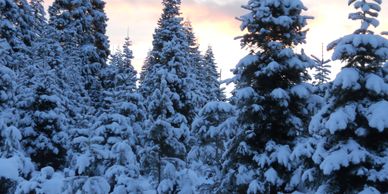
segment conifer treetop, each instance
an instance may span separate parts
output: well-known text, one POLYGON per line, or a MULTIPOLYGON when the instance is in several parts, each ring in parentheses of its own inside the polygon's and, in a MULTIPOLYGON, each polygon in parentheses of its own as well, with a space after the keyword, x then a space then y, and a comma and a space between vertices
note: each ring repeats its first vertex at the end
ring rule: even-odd
POLYGON ((347 35, 339 39, 334 41, 327 46, 328 50, 335 50, 331 60, 340 60, 347 63, 346 67, 355 67, 364 70, 377 69, 375 68, 380 67, 388 60, 388 40, 382 36, 378 35, 375 35, 373 31, 369 29, 371 25, 375 27, 379 26, 379 21, 377 19, 378 13, 381 9, 381 0, 349 0, 347 4, 353 5, 355 9, 360 10, 349 15, 350 20, 361 20, 361 27, 354 32, 353 34, 347 35))
POLYGON ((349 14, 349 19, 354 20, 361 20, 361 24, 360 28, 355 31, 356 34, 362 34, 369 33, 373 34, 373 32, 367 29, 371 26, 371 25, 375 27, 379 26, 379 21, 376 19, 378 16, 381 9, 380 5, 382 4, 382 0, 348 0, 348 6, 353 5, 355 9, 359 11, 352 13, 349 14))
POLYGON ((241 30, 246 30, 249 32, 243 36, 242 45, 245 46, 251 46, 261 48, 267 48, 271 45, 268 45, 269 42, 282 42, 282 44, 289 46, 294 46, 305 42, 305 38, 307 30, 302 30, 307 24, 307 20, 313 17, 301 15, 301 12, 307 10, 307 9, 300 0, 273 0, 269 1, 265 0, 250 0, 247 5, 243 6, 243 8, 249 10, 249 13, 237 19, 242 20, 241 30))

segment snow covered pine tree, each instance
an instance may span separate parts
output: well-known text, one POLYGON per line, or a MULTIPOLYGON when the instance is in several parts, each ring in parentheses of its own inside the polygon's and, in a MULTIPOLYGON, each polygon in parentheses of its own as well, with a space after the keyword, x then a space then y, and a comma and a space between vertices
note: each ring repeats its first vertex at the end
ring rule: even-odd
POLYGON ((377 18, 382 0, 348 0, 349 5, 353 5, 357 12, 349 14, 349 19, 361 21, 361 27, 352 34, 343 37, 329 44, 328 49, 334 49, 333 60, 340 60, 346 64, 333 82, 326 104, 312 119, 309 129, 312 133, 323 137, 314 152, 310 154, 320 172, 325 175, 324 180, 312 180, 320 183, 314 192, 321 193, 388 193, 388 172, 388 144, 387 140, 388 134, 388 87, 387 80, 388 40, 381 36, 374 34, 369 27, 379 25, 377 18))
POLYGON ((190 63, 189 42, 186 35, 186 31, 182 24, 182 19, 180 16, 180 0, 163 0, 164 9, 154 34, 153 47, 147 62, 146 73, 142 73, 143 77, 141 81, 140 90, 146 99, 145 102, 148 113, 148 125, 147 127, 149 140, 145 151, 149 156, 142 165, 147 172, 154 177, 155 183, 159 193, 170 193, 184 190, 180 184, 179 172, 186 166, 185 159, 187 152, 188 140, 190 140, 190 133, 189 129, 190 123, 194 118, 195 104, 191 100, 194 94, 193 91, 195 81, 191 75, 190 63))
POLYGON ((252 53, 241 60, 234 71, 235 75, 234 80, 236 88, 232 95, 236 102, 237 114, 237 125, 235 138, 231 141, 225 154, 226 160, 223 165, 225 176, 224 181, 218 191, 225 193, 267 193, 290 192, 297 190, 297 183, 293 182, 293 172, 298 164, 291 160, 290 156, 297 137, 305 128, 307 124, 308 116, 306 108, 306 100, 310 92, 303 82, 309 79, 306 68, 313 66, 313 61, 303 53, 298 54, 293 51, 294 47, 305 42, 306 32, 303 28, 311 17, 300 15, 306 8, 300 0, 249 0, 247 5, 242 7, 250 11, 239 19, 242 21, 241 30, 247 29, 247 33, 242 38, 242 44, 253 49, 252 53))
POLYGON ((204 80, 206 89, 207 99, 208 97, 208 102, 213 101, 224 101, 226 98, 223 90, 220 85, 221 85, 220 80, 220 75, 218 72, 217 65, 215 61, 215 57, 211 46, 209 46, 205 53, 203 61, 203 70, 202 74, 206 75, 205 76, 204 80))
POLYGON ((81 72, 83 84, 88 93, 91 98, 91 105, 98 109, 102 99, 100 94, 101 90, 100 69, 106 65, 106 62, 109 55, 109 42, 106 34, 106 24, 107 18, 104 11, 105 3, 103 0, 55 0, 49 9, 50 19, 50 24, 58 30, 60 34, 60 38, 59 42, 63 45, 66 54, 71 57, 72 66, 81 72))

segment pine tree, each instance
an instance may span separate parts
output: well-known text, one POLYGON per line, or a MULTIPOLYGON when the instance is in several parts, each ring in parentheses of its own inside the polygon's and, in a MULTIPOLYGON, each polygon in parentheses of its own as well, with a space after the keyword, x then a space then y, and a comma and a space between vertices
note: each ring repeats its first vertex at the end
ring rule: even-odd
POLYGON ((46 13, 44 6, 43 7, 44 0, 31 0, 30 3, 32 10, 34 18, 34 29, 37 33, 38 31, 38 35, 43 36, 41 33, 47 28, 47 24, 46 13))
POLYGON ((134 58, 132 50, 129 48, 133 45, 129 37, 126 37, 125 40, 123 47, 122 60, 122 64, 117 65, 119 69, 118 76, 118 80, 116 81, 121 82, 118 84, 125 86, 128 91, 134 92, 136 88, 137 78, 137 73, 132 64, 132 59, 134 58))
POLYGON ((67 149, 68 136, 67 131, 66 118, 67 118, 64 106, 64 101, 61 88, 58 87, 58 78, 52 70, 40 67, 31 80, 31 84, 21 92, 29 95, 19 96, 18 102, 18 106, 21 110, 21 119, 20 124, 22 128, 23 139, 22 142, 27 152, 31 157, 32 161, 39 167, 51 166, 55 169, 60 169, 64 167, 66 163, 67 149))
POLYGON ((329 64, 327 64, 331 62, 331 60, 328 60, 324 59, 323 50, 323 45, 322 48, 322 54, 321 58, 318 57, 314 55, 311 56, 313 59, 316 65, 315 66, 315 72, 314 76, 315 82, 313 82, 317 85, 321 85, 328 82, 330 78, 329 77, 330 73, 331 75, 330 67, 331 69, 331 65, 329 64))
MULTIPOLYGON (((21 138, 20 131, 11 124, 12 118, 16 118, 15 117, 12 112, 11 102, 14 94, 14 90, 16 85, 15 80, 15 73, 10 69, 5 66, 6 62, 5 59, 8 53, 8 49, 6 48, 5 42, 1 43, 0 41, 0 106, 1 111, 0 115, 0 165, 6 165, 2 163, 4 159, 8 160, 9 158, 13 157, 16 153, 20 151, 20 146, 19 142, 21 138)), ((16 180, 13 180, 12 177, 6 177, 2 174, 0 174, 0 193, 12 193, 13 189, 15 188, 16 180)))
POLYGON ((217 70, 217 66, 215 62, 215 59, 213 51, 211 47, 209 46, 204 56, 203 69, 204 74, 206 75, 204 81, 206 84, 208 97, 208 101, 224 101, 226 98, 220 85, 220 75, 217 70))
POLYGON ((305 129, 308 118, 306 107, 306 100, 310 92, 304 83, 309 78, 306 68, 313 66, 313 62, 303 52, 299 54, 294 52, 293 48, 305 42, 306 32, 303 28, 311 17, 300 15, 306 8, 300 0, 281 0, 277 1, 251 0, 244 7, 249 13, 241 17, 242 25, 242 30, 247 30, 246 34, 242 36, 242 45, 249 46, 253 52, 241 60, 234 71, 235 75, 234 80, 236 86, 233 97, 237 110, 237 122, 236 135, 229 143, 225 156, 226 160, 223 165, 224 180, 219 189, 220 192, 237 193, 265 193, 294 192, 298 184, 292 181, 297 176, 293 172, 298 165, 289 158, 298 135, 305 129))
POLYGON ((190 66, 189 66, 191 74, 189 74, 190 78, 194 83, 189 84, 193 87, 191 90, 194 95, 190 95, 192 99, 188 99, 194 104, 194 114, 198 114, 199 110, 208 102, 207 98, 208 94, 206 90, 205 76, 204 72, 204 60, 199 50, 199 45, 196 36, 195 36, 191 22, 187 20, 183 24, 187 38, 188 43, 189 47, 189 54, 190 66))
POLYGON ((49 9, 50 19, 50 24, 58 30, 60 34, 59 42, 63 45, 66 54, 72 58, 68 60, 81 74, 83 79, 84 87, 92 98, 93 104, 96 108, 101 101, 99 92, 101 88, 100 69, 106 65, 106 61, 109 55, 109 42, 106 34, 106 24, 107 18, 104 12, 105 1, 100 0, 56 0, 49 9), (76 66, 75 64, 80 65, 80 67, 76 66))
POLYGON ((184 162, 187 150, 186 146, 189 139, 189 124, 194 116, 194 104, 189 100, 193 99, 191 95, 193 86, 190 84, 194 83, 190 74, 190 60, 189 47, 187 38, 180 14, 180 0, 164 0, 162 3, 164 7, 162 15, 158 22, 158 26, 154 33, 153 48, 150 53, 149 60, 147 64, 146 72, 140 86, 140 90, 146 99, 145 103, 148 113, 148 124, 146 128, 148 131, 148 140, 146 144, 145 153, 149 153, 144 158, 142 165, 146 172, 153 176, 160 193, 167 193, 179 190, 177 180, 177 173, 185 166, 184 162))
POLYGON ((18 85, 18 81, 15 72, 5 66, 8 57, 12 57, 12 50, 8 43, 4 41, 0 43, 0 102, 0 166, 6 170, 6 175, 0 174, 0 193, 14 193, 18 185, 24 178, 28 178, 35 168, 30 158, 25 155, 24 148, 21 143, 23 137, 22 132, 19 128, 20 124, 19 111, 15 103, 17 102, 16 95, 16 90, 18 85))
MULTIPOLYGON (((348 5, 353 5, 357 12, 349 14, 349 19, 361 21, 361 27, 352 34, 343 37, 329 44, 328 48, 334 50, 332 60, 340 60, 346 64, 334 81, 326 100, 327 104, 314 116, 309 128, 312 133, 321 136, 320 141, 313 154, 312 160, 316 163, 316 174, 323 174, 325 179, 321 180, 312 179, 319 186, 315 187, 317 193, 384 193, 388 192, 386 185, 388 180, 387 171, 388 167, 387 144, 386 140, 388 124, 386 117, 388 108, 387 71, 383 69, 388 59, 388 55, 386 51, 388 47, 388 40, 381 36, 375 35, 369 26, 377 27, 379 23, 377 19, 382 1, 350 0, 348 5)), ((316 177, 313 173, 311 177, 316 177)))
POLYGON ((221 177, 221 172, 222 156, 225 150, 225 143, 235 134, 231 130, 235 121, 235 114, 234 116, 235 108, 231 104, 224 102, 208 102, 201 110, 192 125, 192 130, 194 138, 192 148, 188 154, 187 158, 190 163, 191 169, 195 171, 197 174, 205 179, 204 183, 198 183, 198 190, 202 193, 213 193, 221 177))
POLYGON ((6 0, 1 3, 0 10, 1 15, 0 24, 0 41, 5 41, 11 50, 9 54, 12 57, 7 57, 6 66, 14 71, 18 74, 22 69, 26 67, 30 59, 29 47, 31 46, 32 42, 36 37, 36 34, 31 27, 34 25, 34 18, 32 14, 32 9, 26 0, 22 0, 14 1, 10 0, 6 0))

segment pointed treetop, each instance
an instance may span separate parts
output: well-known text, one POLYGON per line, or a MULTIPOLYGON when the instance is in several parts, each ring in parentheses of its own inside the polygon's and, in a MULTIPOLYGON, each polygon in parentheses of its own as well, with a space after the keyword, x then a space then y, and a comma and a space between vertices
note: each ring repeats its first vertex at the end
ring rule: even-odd
POLYGON ((163 10, 162 18, 172 18, 178 15, 180 15, 180 10, 181 0, 163 0, 162 4, 163 4, 164 7, 163 10))
POLYGON ((376 27, 380 24, 377 19, 378 13, 381 9, 381 0, 349 0, 347 4, 353 5, 355 9, 360 10, 357 12, 349 14, 349 19, 356 20, 361 20, 361 27, 351 34, 334 41, 327 46, 328 50, 334 50, 332 58, 334 60, 340 60, 347 63, 346 67, 355 67, 361 70, 369 71, 379 69, 387 60, 388 56, 388 52, 380 52, 388 49, 388 40, 382 36, 373 34, 375 33, 367 28, 371 25, 376 27))
POLYGON ((352 5, 353 3, 354 8, 358 10, 359 11, 349 14, 349 19, 356 20, 361 20, 361 24, 360 28, 355 31, 356 34, 364 34, 369 33, 373 34, 373 32, 367 29, 371 26, 371 25, 375 27, 379 26, 379 21, 376 19, 378 16, 381 9, 380 5, 382 4, 382 0, 348 0, 348 5, 352 5))
POLYGON ((314 17, 302 15, 300 14, 307 9, 300 0, 278 0, 274 1, 260 0, 249 0, 247 5, 243 6, 243 8, 249 10, 248 14, 241 16, 238 20, 242 21, 241 30, 247 30, 248 33, 242 37, 242 45, 261 48, 268 48, 272 47, 274 42, 282 42, 282 45, 289 46, 295 46, 305 42, 306 34, 307 30, 302 30, 307 24, 307 20, 314 17))

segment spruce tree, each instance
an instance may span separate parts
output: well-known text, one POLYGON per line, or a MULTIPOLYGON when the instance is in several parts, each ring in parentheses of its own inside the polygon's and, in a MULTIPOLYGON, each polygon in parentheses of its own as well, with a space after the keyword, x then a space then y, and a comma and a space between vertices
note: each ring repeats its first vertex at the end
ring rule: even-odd
POLYGON ((34 25, 34 19, 32 9, 26 0, 20 0, 16 1, 10 0, 4 0, 0 5, 0 11, 1 15, 0 22, 0 41, 5 41, 10 48, 9 53, 10 57, 7 57, 6 66, 15 71, 18 75, 21 70, 26 67, 30 60, 30 50, 29 48, 36 37, 36 34, 32 28, 30 27, 34 25))
POLYGON ((212 193, 216 188, 222 178, 221 173, 222 156, 225 150, 225 143, 234 135, 233 130, 235 118, 235 108, 231 104, 224 102, 215 102, 208 102, 201 110, 192 125, 192 130, 194 138, 192 147, 187 157, 191 168, 193 170, 202 178, 207 181, 198 183, 198 191, 201 193, 212 193))
POLYGON ((28 95, 19 96, 18 102, 18 106, 21 110, 21 116, 20 127, 22 127, 23 140, 22 141, 23 145, 33 161, 39 168, 47 166, 51 166, 55 169, 60 169, 64 167, 66 163, 68 135, 67 126, 66 111, 64 107, 64 101, 61 88, 58 87, 58 82, 57 75, 50 69, 39 67, 30 81, 32 83, 22 91, 28 95))
POLYGON ((32 10, 32 11, 34 18, 34 28, 37 33, 38 31, 38 35, 43 36, 42 33, 47 27, 47 25, 46 12, 43 4, 44 2, 44 0, 31 0, 30 3, 32 10))
POLYGON ((185 30, 189 47, 189 54, 190 66, 189 66, 191 74, 189 73, 190 79, 194 82, 190 84, 192 87, 191 92, 192 90, 193 95, 190 95, 191 97, 190 101, 193 103, 194 109, 194 114, 198 114, 201 108, 208 102, 207 98, 208 94, 206 90, 205 76, 204 71, 205 73, 204 64, 204 60, 199 50, 199 45, 193 29, 192 25, 190 21, 184 21, 183 25, 185 30))
POLYGON ((29 176, 34 169, 34 167, 30 159, 25 156, 21 143, 22 137, 21 131, 17 128, 19 125, 19 117, 17 109, 15 107, 15 94, 17 85, 15 72, 6 67, 8 57, 11 57, 10 53, 12 52, 9 44, 4 40, 0 42, 0 111, 0 165, 2 168, 2 172, 0 172, 0 193, 14 193, 17 185, 21 179, 29 176))
MULTIPOLYGON (((316 164, 315 174, 324 174, 323 180, 313 179, 317 186, 315 191, 319 193, 384 193, 388 192, 386 185, 388 180, 387 172, 388 166, 387 151, 388 123, 386 118, 388 107, 388 92, 386 64, 388 59, 388 39, 375 34, 369 27, 380 25, 377 19, 382 1, 350 0, 348 5, 353 5, 357 11, 349 15, 349 19, 361 21, 361 27, 352 34, 342 37, 328 45, 328 49, 335 50, 332 59, 341 61, 346 64, 333 82, 326 100, 327 104, 314 116, 309 128, 312 133, 321 137, 319 143, 315 149, 312 159, 316 164)), ((311 177, 316 177, 313 173, 311 177)))
POLYGON ((134 92, 136 88, 137 78, 137 72, 134 68, 132 64, 132 59, 134 58, 132 50, 129 48, 132 46, 132 42, 129 37, 126 37, 125 40, 123 47, 122 58, 122 63, 118 65, 118 69, 119 69, 117 81, 118 81, 120 85, 125 85, 126 89, 128 89, 128 91, 134 92))
POLYGON ((80 71, 83 79, 84 87, 88 92, 94 107, 98 108, 98 106, 101 101, 100 92, 101 88, 100 71, 106 65, 106 61, 109 55, 109 42, 106 34, 106 24, 107 18, 104 12, 105 1, 100 0, 56 0, 49 9, 50 19, 50 25, 56 28, 60 34, 59 41, 63 46, 67 55, 71 57, 68 61, 74 68, 80 71))
POLYGON ((145 149, 146 156, 142 164, 146 173, 152 175, 160 193, 166 193, 178 191, 177 173, 185 166, 184 162, 187 150, 186 146, 190 136, 189 129, 189 124, 194 116, 194 104, 190 101, 193 87, 191 84, 194 83, 190 74, 190 60, 189 47, 187 38, 180 14, 180 0, 164 0, 162 3, 164 6, 163 12, 158 22, 158 26, 154 33, 153 48, 150 53, 149 60, 147 64, 146 72, 140 86, 140 90, 145 98, 145 103, 148 113, 148 124, 146 127, 148 134, 148 138, 147 145, 145 149))
POLYGON ((330 69, 332 65, 328 64, 332 61, 330 60, 324 59, 323 49, 323 45, 322 47, 322 53, 321 58, 318 57, 314 55, 311 56, 313 59, 315 63, 315 70, 314 79, 315 79, 314 83, 319 86, 320 85, 327 83, 329 80, 330 79, 329 76, 331 73, 330 69))
POLYGON ((233 93, 233 97, 237 110, 237 120, 236 135, 230 142, 224 155, 226 160, 223 165, 224 180, 218 191, 226 193, 267 193, 292 192, 296 190, 297 185, 293 182, 294 176, 293 172, 297 166, 290 158, 293 147, 298 136, 305 128, 308 117, 306 107, 306 100, 310 91, 303 83, 309 79, 306 68, 312 67, 313 63, 304 53, 296 53, 293 48, 305 42, 306 32, 305 27, 310 17, 301 15, 306 8, 300 0, 281 0, 277 1, 251 0, 243 8, 247 9, 249 13, 241 17, 242 25, 242 30, 247 30, 246 34, 242 36, 242 45, 250 47, 252 52, 240 61, 235 70, 234 80, 236 87, 233 93))
POLYGON ((206 88, 206 92, 208 97, 208 101, 224 101, 226 98, 220 85, 220 74, 218 73, 217 66, 215 62, 215 57, 213 52, 212 47, 209 46, 206 52, 205 51, 203 66, 203 72, 202 72, 205 76, 204 83, 205 81, 206 88))
MULTIPOLYGON (((8 53, 5 42, 0 42, 0 107, 1 110, 0 115, 0 165, 5 165, 3 162, 16 155, 21 150, 19 142, 21 138, 21 132, 15 127, 11 125, 12 118, 16 118, 12 111, 12 102, 15 88, 16 84, 15 80, 15 73, 10 69, 5 66, 6 63, 5 58, 8 53)), ((0 174, 0 193, 12 193, 15 187, 16 183, 15 177, 10 177, 0 174)))

